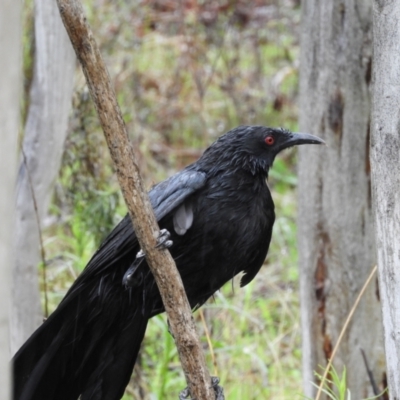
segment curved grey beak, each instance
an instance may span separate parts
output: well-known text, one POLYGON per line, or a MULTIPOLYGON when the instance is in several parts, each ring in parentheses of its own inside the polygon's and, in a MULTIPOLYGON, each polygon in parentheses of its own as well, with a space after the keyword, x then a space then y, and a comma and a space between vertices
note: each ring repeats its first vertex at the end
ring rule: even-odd
POLYGON ((297 145, 310 144, 325 144, 325 141, 318 137, 307 133, 291 133, 291 134, 280 147, 280 150, 297 145))
POLYGON ((289 141, 294 144, 292 145, 311 144, 325 144, 325 141, 318 137, 307 133, 292 133, 292 137, 289 141))

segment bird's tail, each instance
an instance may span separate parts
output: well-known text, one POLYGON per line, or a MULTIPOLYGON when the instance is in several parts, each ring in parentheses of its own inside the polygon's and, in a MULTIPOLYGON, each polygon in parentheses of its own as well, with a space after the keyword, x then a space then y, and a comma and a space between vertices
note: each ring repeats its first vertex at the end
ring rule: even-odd
POLYGON ((14 381, 13 386, 14 400, 76 400, 80 395, 82 400, 116 400, 121 398, 128 383, 144 336, 148 320, 143 314, 141 307, 132 305, 129 309, 113 302, 94 307, 90 302, 85 302, 78 296, 61 303, 59 307, 28 340, 13 358, 14 381))

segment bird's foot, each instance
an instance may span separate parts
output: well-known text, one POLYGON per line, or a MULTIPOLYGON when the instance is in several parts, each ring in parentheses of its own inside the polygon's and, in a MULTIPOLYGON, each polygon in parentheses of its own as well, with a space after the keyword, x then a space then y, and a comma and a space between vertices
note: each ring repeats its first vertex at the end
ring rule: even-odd
POLYGON ((143 250, 141 248, 138 253, 136 255, 136 259, 140 260, 141 259, 145 258, 145 254, 143 250))
MULTIPOLYGON (((155 247, 161 249, 165 249, 169 248, 173 245, 173 241, 169 239, 171 235, 169 231, 165 229, 160 230, 160 231, 156 241, 157 243, 155 247)), ((136 256, 136 259, 140 259, 146 257, 145 252, 141 249, 140 249, 136 256)))
POLYGON ((157 245, 155 246, 156 248, 165 249, 169 248, 173 245, 173 241, 171 240, 170 239, 171 235, 169 231, 166 229, 162 229, 159 233, 159 235, 157 239, 157 245))
POLYGON ((219 386, 220 380, 219 378, 214 376, 215 377, 211 377, 211 383, 213 388, 215 392, 215 396, 216 400, 225 400, 224 391, 222 386, 219 386))
MULTIPOLYGON (((141 248, 136 255, 136 259, 130 267, 125 274, 123 278, 123 285, 126 287, 135 287, 139 286, 142 282, 143 278, 142 274, 137 273, 139 267, 147 255, 145 253, 141 248)), ((159 233, 159 235, 157 239, 157 243, 155 247, 161 249, 165 249, 171 247, 173 243, 173 241, 169 239, 171 235, 169 231, 163 228, 159 233)))
MULTIPOLYGON (((218 377, 211 377, 211 384, 215 392, 215 400, 225 400, 224 393, 223 389, 219 384, 220 381, 218 377)), ((184 390, 180 392, 179 399, 179 400, 183 400, 187 399, 196 400, 189 397, 191 396, 189 388, 185 388, 184 390)))
POLYGON ((132 287, 136 287, 140 286, 143 281, 143 274, 139 269, 140 266, 145 258, 145 253, 141 250, 137 253, 135 261, 132 264, 128 269, 124 275, 122 283, 127 288, 132 287))

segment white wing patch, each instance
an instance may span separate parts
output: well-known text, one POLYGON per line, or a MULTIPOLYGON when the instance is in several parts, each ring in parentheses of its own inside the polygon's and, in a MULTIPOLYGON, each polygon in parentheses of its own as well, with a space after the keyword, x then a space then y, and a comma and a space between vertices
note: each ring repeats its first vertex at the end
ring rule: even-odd
POLYGON ((182 204, 175 212, 173 218, 174 227, 175 231, 178 235, 184 235, 191 226, 193 222, 193 212, 191 202, 187 201, 182 204))

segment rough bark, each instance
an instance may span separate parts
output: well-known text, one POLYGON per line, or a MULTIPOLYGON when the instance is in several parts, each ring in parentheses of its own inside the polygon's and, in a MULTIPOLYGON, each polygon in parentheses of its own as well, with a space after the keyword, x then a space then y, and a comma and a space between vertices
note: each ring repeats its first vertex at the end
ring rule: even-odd
MULTIPOLYGON (((304 0, 302 4, 302 24, 300 86, 300 130, 312 133, 324 138, 328 145, 324 151, 306 145, 299 151, 299 244, 301 312, 303 340, 303 373, 305 394, 312 397, 315 391, 310 382, 315 380, 314 371, 320 371, 319 366, 326 365, 347 315, 376 261, 371 208, 369 152, 370 84, 372 48, 372 2, 365 0, 340 0, 336 1, 304 0)), ((347 368, 349 386, 353 398, 360 399, 372 393, 370 384, 360 349, 364 349, 369 364, 377 381, 382 382, 385 367, 382 341, 380 303, 375 280, 365 294, 354 316, 339 350, 334 366, 340 372, 343 365, 347 368)))
POLYGON ((147 261, 157 283, 169 320, 171 330, 175 340, 182 365, 192 397, 201 400, 206 400, 215 398, 201 346, 197 334, 191 311, 181 279, 170 253, 166 250, 160 251, 156 249, 156 239, 159 233, 159 228, 142 181, 132 148, 107 70, 100 54, 99 50, 84 16, 80 2, 75 0, 57 0, 61 15, 78 58, 81 63, 107 142, 118 178, 140 246, 145 253, 147 261))
POLYGON ((54 0, 35 0, 35 54, 34 75, 30 95, 30 103, 24 138, 22 147, 26 157, 26 166, 22 156, 18 177, 17 188, 16 249, 16 263, 13 272, 12 316, 11 321, 11 349, 13 355, 43 320, 38 283, 38 266, 41 259, 40 250, 39 226, 47 211, 54 182, 58 174, 66 135, 73 88, 73 79, 76 61, 73 50, 61 20, 54 0), (37 214, 35 210, 33 195, 36 200, 37 214))
POLYGON ((373 198, 375 217, 375 230, 378 260, 378 270, 380 285, 380 295, 382 308, 388 380, 390 399, 400 399, 400 242, 400 52, 400 3, 396 1, 374 1, 373 21, 374 37, 373 43, 374 57, 372 120, 371 159, 373 198))
POLYGON ((10 357, 9 344, 9 310, 11 294, 11 267, 14 261, 14 254, 12 241, 14 224, 14 192, 17 167, 17 142, 19 127, 19 105, 21 90, 22 73, 21 56, 22 52, 21 39, 22 26, 21 21, 21 9, 22 3, 11 0, 2 0, 0 4, 0 54, 3 54, 0 58, 0 144, 0 216, 1 220, 0 229, 0 266, 1 270, 0 291, 0 399, 10 399, 10 380, 9 361, 10 357))

